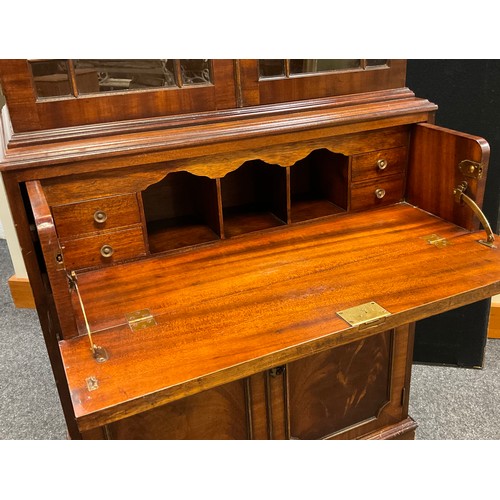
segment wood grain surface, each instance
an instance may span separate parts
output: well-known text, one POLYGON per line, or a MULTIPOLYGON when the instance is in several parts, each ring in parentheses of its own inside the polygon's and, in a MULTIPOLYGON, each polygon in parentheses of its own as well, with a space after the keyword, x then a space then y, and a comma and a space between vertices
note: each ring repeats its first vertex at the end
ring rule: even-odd
POLYGON ((81 429, 87 429, 277 365, 316 352, 398 326, 496 294, 500 291, 500 251, 476 243, 484 235, 471 233, 408 205, 402 204, 366 213, 341 216, 292 226, 287 231, 271 230, 255 238, 250 235, 223 241, 214 245, 180 253, 168 259, 155 258, 79 274, 79 285, 95 341, 109 351, 110 361, 97 364, 90 354, 87 339, 82 337, 60 342, 75 410, 81 429), (335 312, 374 300, 391 313, 384 321, 369 328, 351 327, 335 312), (159 325, 133 333, 125 322, 125 314, 148 307, 159 325), (439 249, 424 239, 431 233, 449 239, 449 246, 439 249), (85 379, 93 375, 100 381, 99 390, 88 392, 85 379))

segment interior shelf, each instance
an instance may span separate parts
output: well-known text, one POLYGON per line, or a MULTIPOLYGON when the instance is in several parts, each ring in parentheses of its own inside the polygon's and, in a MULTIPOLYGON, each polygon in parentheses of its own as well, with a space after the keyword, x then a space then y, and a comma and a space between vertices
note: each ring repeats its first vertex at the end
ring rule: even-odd
POLYGON ((154 221, 148 224, 148 235, 150 252, 155 253, 195 245, 212 241, 219 239, 219 235, 216 233, 199 218, 191 217, 186 217, 182 218, 176 218, 154 221))
POLYGON ((286 224, 272 212, 263 210, 258 206, 252 205, 237 207, 231 207, 224 212, 224 228, 225 234, 228 238, 251 232, 267 229, 286 224))
POLYGON ((146 219, 150 253, 154 253, 191 246, 216 240, 221 237, 221 225, 218 208, 218 195, 217 182, 206 177, 196 176, 186 172, 174 172, 167 175, 162 181, 147 188, 142 194, 144 209, 146 219))
POLYGON ((142 194, 150 251, 154 253, 187 247, 298 222, 344 213, 347 207, 348 157, 323 149, 314 151, 290 167, 268 164, 260 160, 247 161, 221 179, 210 179, 182 171, 168 174, 162 181, 147 188, 142 194))
POLYGON ((253 160, 245 163, 235 171, 231 172, 221 179, 221 186, 224 232, 226 237, 231 237, 250 232, 257 231, 286 224, 288 219, 287 212, 286 168, 275 165, 270 165, 258 160, 253 160))
POLYGON ((291 220, 294 222, 300 222, 304 221, 337 214, 344 213, 344 209, 325 199, 298 198, 298 197, 293 200, 291 210, 291 220))
POLYGON ((295 163, 290 169, 290 196, 291 200, 290 215, 291 222, 299 222, 345 212, 347 207, 348 158, 343 155, 333 153, 325 149, 321 149, 312 152, 305 158, 295 163))

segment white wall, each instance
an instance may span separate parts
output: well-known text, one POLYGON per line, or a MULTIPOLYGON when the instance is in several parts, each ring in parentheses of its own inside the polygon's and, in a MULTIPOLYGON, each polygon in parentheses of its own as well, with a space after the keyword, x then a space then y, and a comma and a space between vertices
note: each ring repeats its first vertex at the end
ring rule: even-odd
MULTIPOLYGON (((6 239, 14 268, 14 272, 17 277, 23 278, 27 278, 27 271, 22 256, 21 250, 15 229, 9 205, 8 204, 3 179, 0 174, 0 238, 6 239)), ((6 130, 10 123, 7 107, 3 106, 3 96, 0 95, 0 104, 1 112, 0 116, 3 126, 4 132, 8 136, 11 132, 6 130)), ((0 158, 4 150, 4 142, 6 139, 0 131, 0 158)))
POLYGON ((20 278, 27 278, 27 273, 26 268, 22 256, 21 248, 20 247, 9 207, 7 202, 5 189, 2 177, 0 175, 0 237, 5 238, 8 246, 14 268, 15 275, 20 278))

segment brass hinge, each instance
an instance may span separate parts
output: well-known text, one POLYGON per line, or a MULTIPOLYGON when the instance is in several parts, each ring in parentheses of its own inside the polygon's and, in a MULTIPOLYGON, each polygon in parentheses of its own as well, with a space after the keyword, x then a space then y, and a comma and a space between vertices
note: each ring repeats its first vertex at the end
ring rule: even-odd
POLYGON ((133 312, 125 314, 129 326, 132 331, 136 331, 150 327, 156 325, 157 323, 155 319, 152 315, 149 309, 145 309, 133 312))
POLYGON ((451 244, 447 239, 436 234, 433 234, 422 237, 430 244, 438 248, 442 248, 450 245, 451 244))
POLYGON ((360 328, 377 325, 384 322, 386 317, 392 314, 375 302, 371 302, 365 303, 342 311, 338 311, 337 314, 348 323, 352 326, 360 326, 360 328))

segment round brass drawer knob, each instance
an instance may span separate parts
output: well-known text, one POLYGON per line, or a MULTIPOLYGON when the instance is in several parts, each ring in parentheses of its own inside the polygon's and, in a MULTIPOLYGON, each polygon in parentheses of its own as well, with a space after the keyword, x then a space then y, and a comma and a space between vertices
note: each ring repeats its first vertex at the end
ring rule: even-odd
POLYGON ((379 170, 384 170, 387 168, 388 164, 387 160, 385 159, 379 159, 377 162, 377 166, 379 170))
POLYGON ((375 194, 378 199, 382 199, 386 195, 386 191, 382 188, 380 188, 375 190, 375 194))
POLYGON ((103 224, 107 219, 107 215, 106 212, 99 210, 94 213, 94 218, 95 222, 99 224, 103 224))
POLYGON ((101 248, 100 252, 103 257, 108 258, 112 256, 114 252, 114 249, 109 245, 103 245, 101 248))

